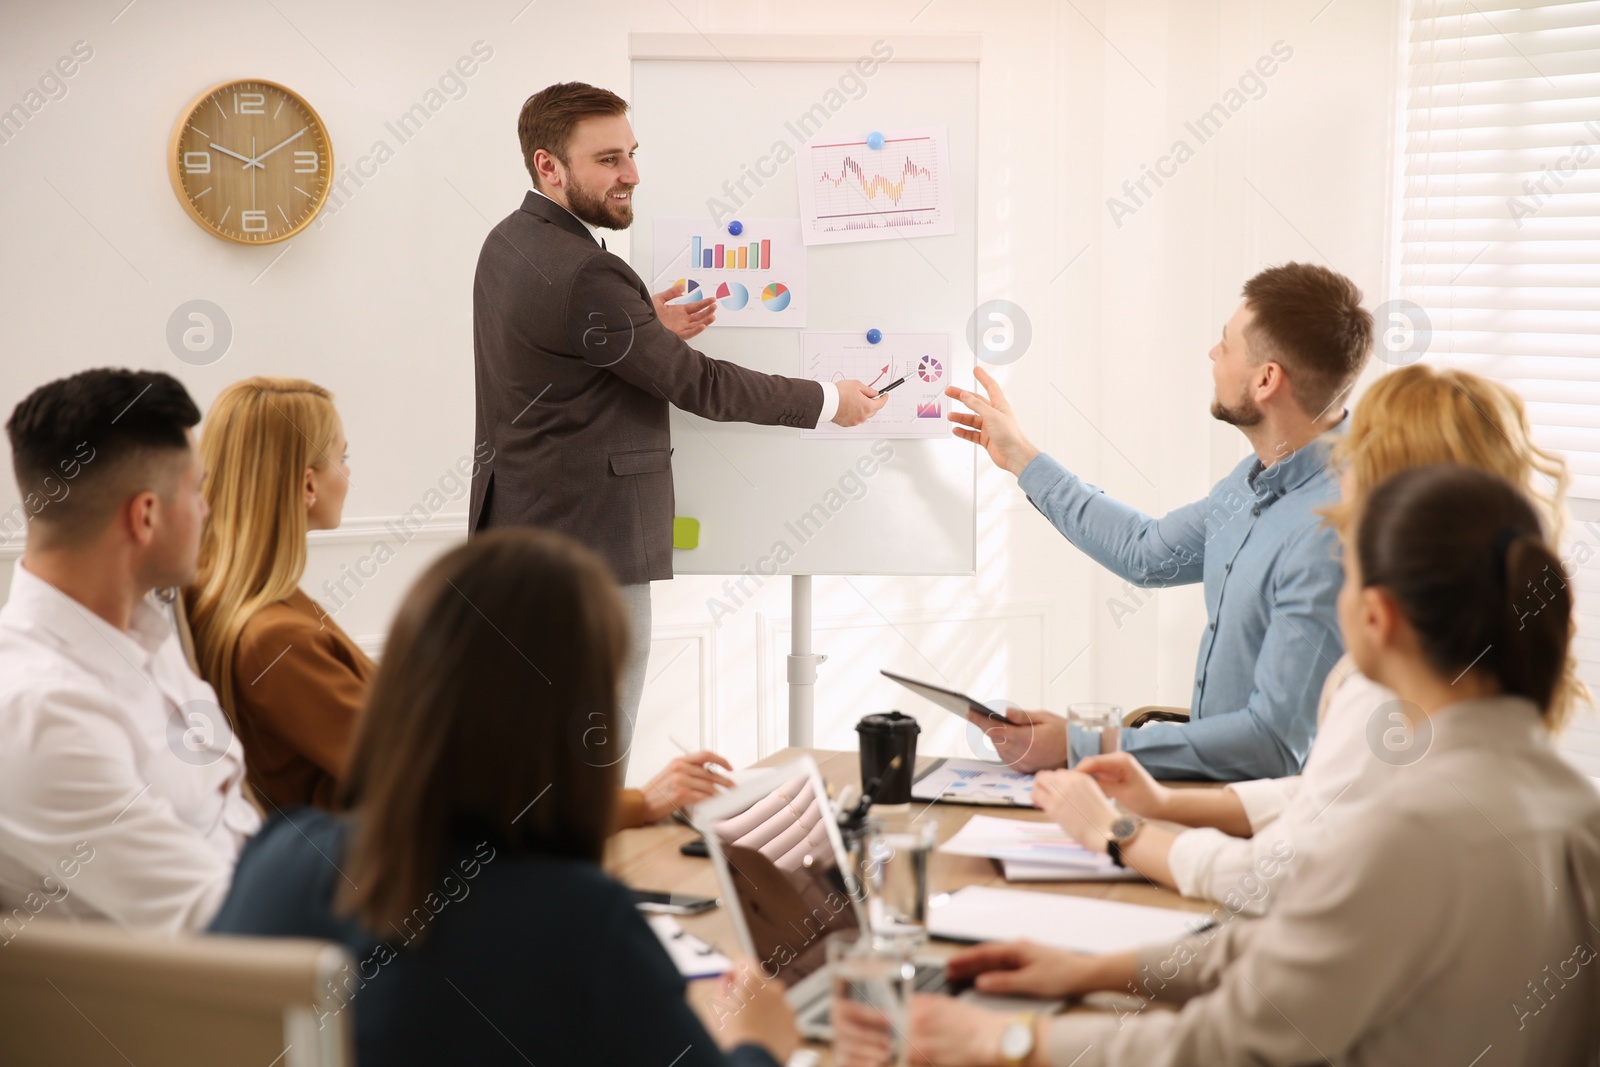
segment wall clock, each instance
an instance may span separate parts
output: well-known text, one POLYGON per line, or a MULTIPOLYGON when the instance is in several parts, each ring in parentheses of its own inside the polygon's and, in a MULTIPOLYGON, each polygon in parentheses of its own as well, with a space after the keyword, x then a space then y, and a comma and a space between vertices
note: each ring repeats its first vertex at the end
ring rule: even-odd
POLYGON ((262 245, 282 241, 301 231, 313 220, 329 195, 333 163, 331 144, 322 120, 302 97, 276 82, 253 79, 225 82, 205 90, 184 108, 173 130, 168 149, 169 174, 176 195, 188 214, 205 230, 224 239, 247 245, 262 245))

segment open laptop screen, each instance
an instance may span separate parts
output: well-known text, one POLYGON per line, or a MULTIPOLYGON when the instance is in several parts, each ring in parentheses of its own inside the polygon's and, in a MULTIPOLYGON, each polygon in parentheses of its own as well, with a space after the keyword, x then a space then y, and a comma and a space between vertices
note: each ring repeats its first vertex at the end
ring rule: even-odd
POLYGON ((727 863, 735 898, 750 936, 762 974, 791 987, 825 964, 825 939, 835 931, 860 929, 837 853, 823 821, 827 809, 808 776, 802 775, 783 782, 738 814, 711 823, 710 828, 727 863))

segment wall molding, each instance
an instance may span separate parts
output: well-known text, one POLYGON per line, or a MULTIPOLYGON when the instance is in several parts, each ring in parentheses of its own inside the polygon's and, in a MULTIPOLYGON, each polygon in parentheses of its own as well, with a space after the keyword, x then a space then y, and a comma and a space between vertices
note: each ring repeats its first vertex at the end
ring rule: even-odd
MULTIPOLYGON (((719 724, 717 716, 716 651, 716 628, 710 621, 694 623, 672 623, 652 626, 651 637, 652 648, 659 641, 693 640, 697 647, 699 684, 698 691, 699 747, 718 750, 719 724)), ((646 682, 647 687, 652 679, 647 677, 646 682)))

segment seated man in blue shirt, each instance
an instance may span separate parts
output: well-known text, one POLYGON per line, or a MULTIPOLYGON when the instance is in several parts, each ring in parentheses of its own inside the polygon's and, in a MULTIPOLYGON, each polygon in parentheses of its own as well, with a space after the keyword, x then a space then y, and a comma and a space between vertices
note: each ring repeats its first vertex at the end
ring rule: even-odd
MULTIPOLYGON (((1265 270, 1244 284, 1243 300, 1210 353, 1216 390, 1210 412, 1243 431, 1255 451, 1200 500, 1154 519, 1086 484, 1027 441, 998 384, 981 368, 975 372, 988 397, 953 386, 946 390, 974 413, 951 413, 958 436, 982 446, 997 465, 1015 474, 1029 499, 1071 543, 1127 581, 1146 588, 1203 582, 1208 621, 1198 651, 1190 721, 1121 730, 1120 744, 1157 777, 1238 780, 1298 774, 1314 734, 1316 701, 1327 674, 1342 654, 1334 603, 1343 579, 1336 537, 1316 512, 1338 498, 1337 476, 1326 464, 1331 434, 1346 418, 1343 402, 1369 356, 1374 326, 1357 287, 1343 276, 1320 266, 1292 263, 1265 270)), ((1048 712, 1011 711, 1012 726, 998 726, 973 715, 1007 763, 1029 771, 1066 764, 1069 742, 1074 759, 1101 751, 1100 732, 1074 727, 1048 712)))

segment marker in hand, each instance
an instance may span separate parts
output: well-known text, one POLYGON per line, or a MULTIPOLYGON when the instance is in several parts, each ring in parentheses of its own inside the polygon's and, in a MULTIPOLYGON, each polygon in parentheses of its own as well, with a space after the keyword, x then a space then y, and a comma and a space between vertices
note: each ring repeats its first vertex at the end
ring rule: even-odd
POLYGON ((896 380, 877 392, 879 396, 885 395, 908 380, 909 374, 896 380))

